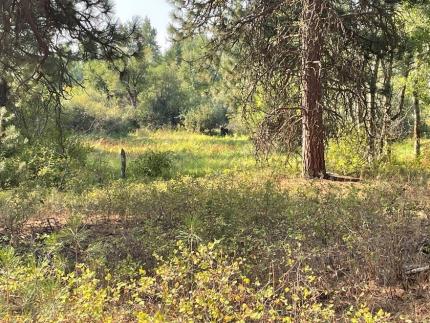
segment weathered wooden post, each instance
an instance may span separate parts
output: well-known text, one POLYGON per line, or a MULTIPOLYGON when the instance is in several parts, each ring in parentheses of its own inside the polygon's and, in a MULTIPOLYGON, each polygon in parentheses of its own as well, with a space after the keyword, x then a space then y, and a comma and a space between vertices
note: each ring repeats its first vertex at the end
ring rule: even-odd
POLYGON ((124 149, 121 149, 120 157, 121 163, 121 178, 124 179, 126 178, 126 153, 124 149))

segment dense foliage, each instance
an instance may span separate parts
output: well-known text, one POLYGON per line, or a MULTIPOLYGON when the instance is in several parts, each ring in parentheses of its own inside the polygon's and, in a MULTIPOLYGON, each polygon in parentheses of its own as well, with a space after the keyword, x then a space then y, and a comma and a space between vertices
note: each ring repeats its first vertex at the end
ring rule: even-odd
POLYGON ((156 42, 156 32, 148 18, 120 24, 115 21, 109 0, 44 1, 1 1, 0 7, 0 322, 76 322, 333 322, 420 322, 429 321, 429 181, 430 177, 429 106, 429 70, 430 6, 424 1, 343 1, 319 0, 175 1, 171 46, 163 52, 156 42), (308 157, 320 157, 322 171, 310 175, 337 181, 300 179, 308 157), (317 149, 312 149, 312 134, 316 136, 317 149), (319 114, 310 123, 309 113, 319 114))

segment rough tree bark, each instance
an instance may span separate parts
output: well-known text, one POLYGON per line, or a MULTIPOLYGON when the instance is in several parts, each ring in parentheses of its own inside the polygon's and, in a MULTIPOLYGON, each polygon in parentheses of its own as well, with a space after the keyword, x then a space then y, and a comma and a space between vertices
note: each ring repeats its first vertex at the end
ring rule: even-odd
POLYGON ((415 115, 414 122, 414 145, 415 157, 417 158, 420 156, 421 152, 421 119, 420 106, 420 102, 417 90, 413 90, 414 102, 414 117, 415 115))
POLYGON ((9 90, 7 82, 2 78, 0 78, 0 107, 2 106, 6 106, 8 98, 8 90, 9 90))
POLYGON ((380 58, 377 56, 370 80, 369 84, 370 106, 369 132, 368 141, 368 151, 369 161, 371 161, 375 158, 376 152, 375 144, 376 134, 377 112, 376 114, 377 108, 376 96, 377 94, 377 83, 379 71, 380 62, 380 58))
POLYGON ((324 136, 325 134, 323 122, 322 90, 321 73, 321 63, 323 38, 322 21, 321 17, 322 13, 322 0, 304 0, 302 36, 302 89, 303 93, 302 104, 302 145, 303 175, 307 178, 326 178, 324 136))
POLYGON ((135 90, 133 90, 129 83, 126 83, 126 90, 129 97, 129 99, 131 106, 135 109, 137 109, 138 103, 138 98, 137 100, 138 92, 137 94, 135 90))
POLYGON ((393 141, 391 132, 392 130, 392 84, 394 56, 391 52, 388 62, 384 62, 382 63, 384 78, 383 94, 384 98, 384 112, 382 122, 382 127, 379 140, 379 155, 391 158, 391 146, 393 141))

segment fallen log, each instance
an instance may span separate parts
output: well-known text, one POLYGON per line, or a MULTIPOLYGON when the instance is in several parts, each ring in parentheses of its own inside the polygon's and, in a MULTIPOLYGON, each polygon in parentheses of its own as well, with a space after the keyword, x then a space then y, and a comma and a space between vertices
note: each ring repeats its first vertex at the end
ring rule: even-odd
POLYGON ((353 177, 347 176, 342 176, 335 174, 326 172, 328 173, 324 174, 323 179, 334 181, 343 182, 360 182, 360 178, 353 177))
POLYGON ((412 275, 422 273, 430 270, 430 265, 426 265, 428 266, 417 267, 408 269, 405 271, 405 275, 412 275))

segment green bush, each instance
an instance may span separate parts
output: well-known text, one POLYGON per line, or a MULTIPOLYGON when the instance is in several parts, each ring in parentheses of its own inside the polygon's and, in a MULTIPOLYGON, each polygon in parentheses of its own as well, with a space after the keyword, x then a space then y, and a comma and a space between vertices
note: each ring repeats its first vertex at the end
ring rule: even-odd
POLYGON ((150 178, 167 178, 171 177, 173 168, 173 160, 171 152, 160 152, 148 151, 141 155, 131 162, 129 170, 132 178, 138 178, 146 177, 150 178))
MULTIPOLYGON (((245 259, 230 256, 220 248, 219 242, 199 246, 195 249, 191 249, 182 243, 178 243, 177 248, 171 258, 166 260, 159 258, 159 265, 156 269, 153 277, 144 275, 140 278, 139 285, 141 291, 136 298, 138 302, 146 305, 136 314, 141 321, 151 321, 158 318, 168 321, 176 320, 187 321, 213 322, 278 321, 291 322, 295 320, 305 319, 309 321, 327 321, 333 318, 334 312, 330 305, 326 306, 318 303, 312 294, 318 292, 312 286, 315 279, 309 267, 304 267, 304 271, 296 272, 292 281, 287 279, 262 285, 259 281, 253 281, 245 275, 244 268, 246 264, 245 259), (152 303, 150 299, 157 299, 162 304, 161 311, 158 303, 152 303)), ((292 258, 289 265, 294 266, 292 258)))
POLYGON ((4 188, 13 186, 17 186, 20 181, 20 177, 22 177, 22 172, 23 162, 17 157, 25 142, 19 132, 12 123, 14 118, 14 115, 8 113, 4 107, 0 107, 0 188, 4 188))
POLYGON ((54 144, 47 144, 41 143, 26 147, 19 158, 25 163, 25 170, 27 174, 27 181, 46 187, 51 187, 63 190, 74 186, 75 182, 85 165, 86 158, 89 148, 84 146, 76 139, 70 138, 64 142, 64 151, 62 151, 54 144))
POLYGON ((21 182, 25 180, 26 176, 25 169, 25 162, 21 161, 18 155, 13 157, 5 158, 0 158, 0 188, 4 189, 7 188, 14 187, 18 186, 21 182))
POLYGON ((139 124, 131 111, 119 111, 115 114, 113 109, 109 114, 103 115, 92 113, 92 111, 79 106, 72 106, 67 108, 65 122, 65 129, 72 130, 77 133, 83 133, 85 134, 92 133, 109 136, 125 136, 131 132, 139 128, 139 124))
POLYGON ((359 175, 367 166, 366 153, 367 149, 365 137, 360 135, 357 131, 349 135, 344 135, 336 139, 330 140, 327 151, 327 158, 328 170, 345 175, 359 175))
MULTIPOLYGON (((24 224, 26 223, 29 218, 36 214, 41 205, 41 193, 37 191, 34 191, 27 187, 20 187, 11 191, 5 192, 0 194, 0 229, 3 229, 6 234, 4 236, 9 242, 15 238, 20 234, 24 224)), ((0 240, 0 244, 5 241, 0 240)))
POLYGON ((200 107, 187 113, 185 116, 184 124, 187 129, 193 131, 198 131, 203 132, 208 131, 212 131, 217 128, 228 123, 227 114, 227 109, 220 105, 214 105, 208 104, 200 107))
POLYGON ((149 77, 152 81, 149 87, 139 95, 139 102, 138 111, 140 124, 145 127, 156 128, 169 127, 175 127, 181 122, 180 115, 187 109, 188 95, 181 82, 181 81, 173 67, 167 64, 161 64, 149 70, 149 77))
POLYGON ((99 174, 95 174, 91 172, 91 167, 87 167, 87 156, 90 148, 84 145, 78 140, 74 138, 69 138, 65 140, 63 150, 57 144, 50 142, 39 142, 23 144, 17 152, 13 155, 3 159, 0 158, 0 187, 7 188, 17 187, 23 184, 34 187, 38 186, 48 188, 54 188, 62 190, 80 190, 82 185, 100 182, 95 179, 99 174))
POLYGON ((150 322, 194 321, 199 322, 325 322, 334 321, 338 318, 349 319, 353 322, 387 322, 391 316, 380 309, 375 315, 365 306, 360 306, 356 309, 352 306, 336 315, 333 304, 323 304, 318 298, 320 291, 316 288, 317 278, 311 268, 298 259, 288 256, 289 269, 277 280, 272 280, 265 284, 247 277, 244 271, 246 259, 229 255, 216 242, 203 245, 191 250, 179 242, 172 256, 166 259, 158 257, 158 265, 150 275, 142 268, 130 268, 128 277, 117 276, 107 270, 97 272, 82 264, 77 264, 73 271, 66 273, 61 267, 61 262, 36 261, 34 257, 19 256, 12 247, 0 248, 0 319, 7 321, 32 321, 45 322, 60 321, 101 322, 127 321, 150 322))
POLYGON ((0 107, 0 158, 9 156, 13 154, 17 149, 20 143, 20 133, 12 123, 14 116, 13 114, 9 114, 4 107, 0 107))
POLYGON ((249 135, 253 133, 257 127, 249 121, 245 120, 241 114, 237 113, 227 116, 229 117, 228 124, 228 129, 232 131, 235 135, 249 135))

